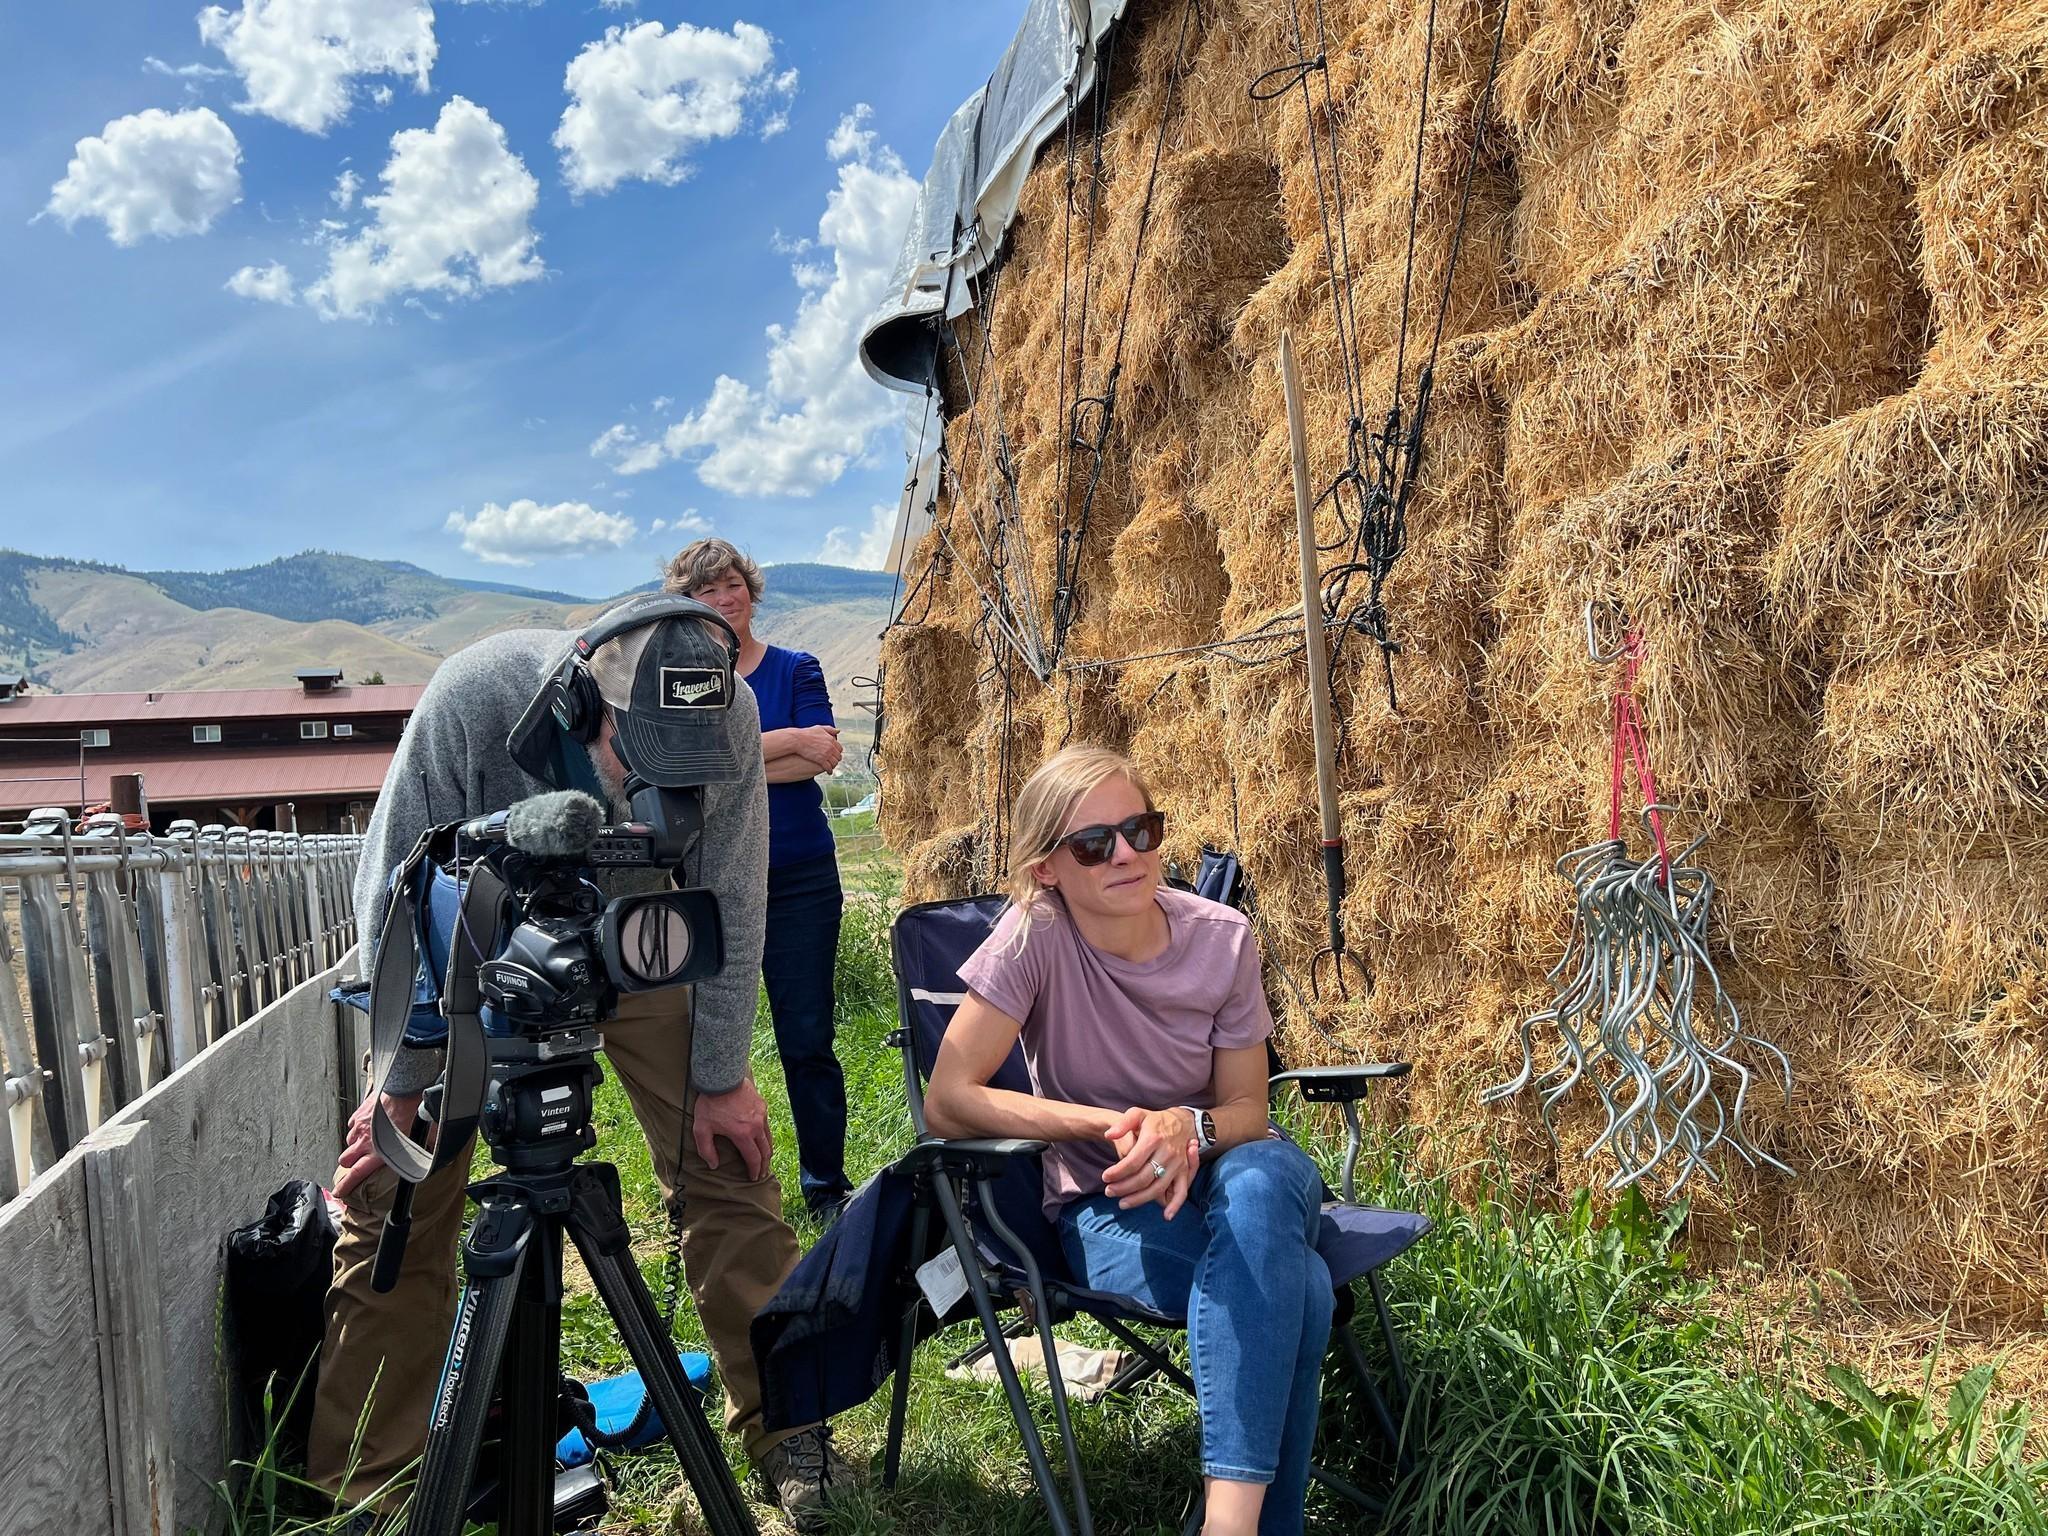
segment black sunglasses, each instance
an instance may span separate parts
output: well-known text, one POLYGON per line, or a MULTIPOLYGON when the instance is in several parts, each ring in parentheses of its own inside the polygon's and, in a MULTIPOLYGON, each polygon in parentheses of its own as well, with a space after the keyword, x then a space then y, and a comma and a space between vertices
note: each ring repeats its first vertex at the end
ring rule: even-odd
POLYGON ((1120 835, 1135 853, 1147 853, 1158 847, 1163 839, 1165 817, 1163 811, 1153 810, 1132 817, 1113 825, 1099 825, 1080 829, 1057 840, 1053 849, 1066 846, 1072 854, 1076 864, 1082 867, 1100 866, 1114 855, 1116 838, 1120 835))

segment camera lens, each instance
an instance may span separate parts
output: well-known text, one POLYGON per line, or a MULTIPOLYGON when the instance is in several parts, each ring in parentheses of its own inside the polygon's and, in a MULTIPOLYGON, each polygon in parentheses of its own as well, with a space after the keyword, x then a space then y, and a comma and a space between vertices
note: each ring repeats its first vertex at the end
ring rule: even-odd
POLYGON ((692 948, 691 928, 682 913, 663 901, 646 901, 625 912, 619 924, 618 964, 637 982, 657 986, 671 982, 688 964, 692 948))

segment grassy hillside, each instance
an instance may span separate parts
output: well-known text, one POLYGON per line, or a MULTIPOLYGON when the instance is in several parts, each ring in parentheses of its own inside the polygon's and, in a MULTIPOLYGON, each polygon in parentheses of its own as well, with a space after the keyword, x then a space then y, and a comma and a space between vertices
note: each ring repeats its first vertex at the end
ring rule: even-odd
MULTIPOLYGON (((0 551, 0 671, 23 665, 37 686, 67 692, 287 685, 300 667, 331 663, 355 679, 379 671, 387 682, 423 682, 442 657, 486 635, 510 628, 573 628, 586 624, 617 599, 444 578, 410 565, 314 551, 230 572, 131 572, 104 564, 0 551)), ((873 675, 893 581, 890 574, 796 562, 771 568, 756 627, 765 639, 819 656, 845 733, 850 764, 861 766, 872 734, 872 716, 855 707, 854 677, 873 675)))
POLYGON ((450 580, 404 562, 374 561, 337 553, 309 551, 259 565, 216 573, 165 571, 137 573, 177 601, 196 610, 237 607, 302 622, 339 618, 368 625, 385 620, 430 617, 462 593, 491 593, 550 604, 574 603, 582 600, 566 593, 537 591, 504 584, 450 580))
POLYGON ((439 660, 434 653, 338 619, 301 623, 233 607, 194 612, 142 578, 115 573, 51 568, 32 575, 26 585, 41 609, 81 642, 68 652, 50 656, 38 669, 46 686, 68 692, 289 685, 297 668, 323 664, 339 665, 352 679, 381 671, 387 683, 424 682, 439 660))

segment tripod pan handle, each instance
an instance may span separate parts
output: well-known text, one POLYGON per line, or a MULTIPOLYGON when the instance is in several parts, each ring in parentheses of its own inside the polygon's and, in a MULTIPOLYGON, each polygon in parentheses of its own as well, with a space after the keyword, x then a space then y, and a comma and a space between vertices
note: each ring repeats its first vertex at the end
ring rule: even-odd
POLYGON ((401 1181, 395 1194, 392 1206, 384 1222, 373 1265, 371 1287, 376 1294, 388 1294, 395 1286, 409 1238, 414 1185, 401 1181))

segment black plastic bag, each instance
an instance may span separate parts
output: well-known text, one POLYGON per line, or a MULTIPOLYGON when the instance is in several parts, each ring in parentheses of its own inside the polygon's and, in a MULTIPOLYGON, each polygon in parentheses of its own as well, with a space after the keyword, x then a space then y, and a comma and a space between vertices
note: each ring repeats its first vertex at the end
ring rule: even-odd
POLYGON ((271 1196, 263 1218, 233 1231, 228 1238, 226 1301, 234 1352, 236 1391, 245 1445, 253 1438, 258 1446, 266 1429, 265 1392, 272 1392, 280 1459, 294 1465, 302 1462, 314 1404, 318 1356, 324 1329, 324 1300, 332 1278, 337 1232, 319 1185, 295 1178, 271 1196))

